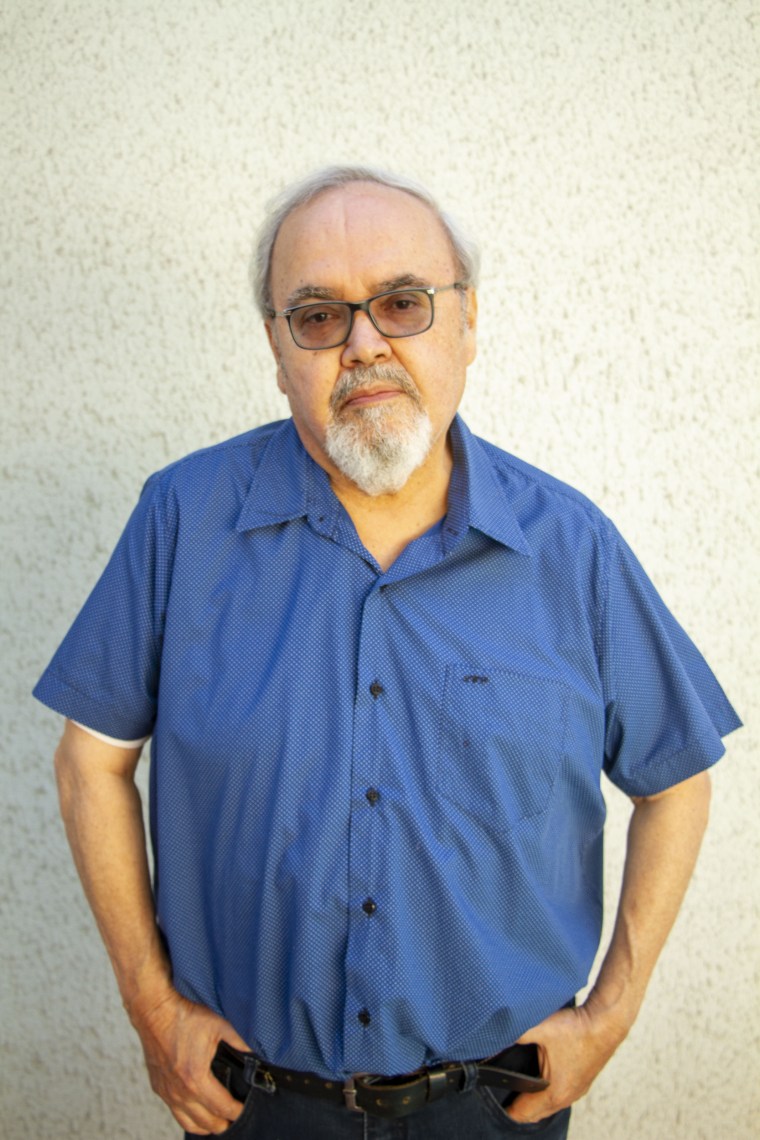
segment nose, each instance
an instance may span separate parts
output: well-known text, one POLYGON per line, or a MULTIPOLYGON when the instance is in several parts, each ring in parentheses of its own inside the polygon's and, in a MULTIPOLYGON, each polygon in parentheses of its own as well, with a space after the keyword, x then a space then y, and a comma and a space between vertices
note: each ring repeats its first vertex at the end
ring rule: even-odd
POLYGON ((342 367, 349 367, 357 365, 368 365, 378 362, 390 360, 393 350, 388 342, 375 327, 367 313, 359 311, 354 314, 354 320, 349 337, 342 349, 341 360, 342 367))

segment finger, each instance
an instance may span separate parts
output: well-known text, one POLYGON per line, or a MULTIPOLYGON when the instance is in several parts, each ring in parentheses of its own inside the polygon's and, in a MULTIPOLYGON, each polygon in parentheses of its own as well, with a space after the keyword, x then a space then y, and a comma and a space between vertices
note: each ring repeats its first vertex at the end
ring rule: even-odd
POLYGON ((234 1047, 244 1052, 252 1052, 249 1045, 245 1041, 229 1022, 225 1022, 224 1027, 221 1034, 221 1038, 234 1047))
POLYGON ((212 1075, 208 1082, 211 1087, 210 1094, 205 1088, 193 1095, 186 1092, 184 1097, 168 1102, 175 1117, 186 1131, 197 1134, 217 1134, 226 1130, 235 1122, 242 1113, 244 1105, 232 1096, 212 1075), (192 1123, 187 1125, 186 1120, 192 1123))
POLYGON ((221 1041, 226 1041, 228 1045, 232 1045, 232 1048, 238 1049, 243 1053, 252 1053, 251 1045, 248 1045, 240 1034, 235 1032, 235 1029, 230 1025, 229 1029, 225 1029, 221 1036, 221 1041))
POLYGON ((515 1040, 515 1044, 532 1044, 537 1041, 541 1027, 543 1023, 540 1024, 528 1030, 515 1040))
POLYGON ((192 1078, 187 1075, 183 1078, 163 1073, 161 1082, 153 1086, 167 1103, 178 1121, 183 1114, 192 1120, 193 1128, 182 1125, 188 1131, 199 1134, 221 1132, 241 1115, 243 1105, 216 1078, 207 1066, 202 1071, 192 1078))
POLYGON ((214 1135, 224 1131, 231 1126, 233 1120, 208 1112, 199 1102, 180 1106, 172 1107, 172 1113, 176 1121, 184 1131, 194 1135, 214 1135))
POLYGON ((538 1122, 556 1111, 554 1105, 549 1102, 547 1098, 539 1093, 522 1093, 517 1096, 508 1107, 504 1109, 506 1115, 516 1123, 522 1124, 538 1122))
POLYGON ((235 1121, 242 1112, 243 1104, 231 1095, 221 1082, 212 1074, 209 1079, 208 1088, 205 1083, 203 1088, 199 1090, 199 1099, 207 1111, 230 1122, 235 1121))
POLYGON ((556 1032, 556 1025, 550 1023, 550 1018, 546 1021, 542 1022, 528 1030, 517 1039, 515 1043, 521 1045, 537 1045, 541 1047, 544 1041, 551 1040, 556 1032))

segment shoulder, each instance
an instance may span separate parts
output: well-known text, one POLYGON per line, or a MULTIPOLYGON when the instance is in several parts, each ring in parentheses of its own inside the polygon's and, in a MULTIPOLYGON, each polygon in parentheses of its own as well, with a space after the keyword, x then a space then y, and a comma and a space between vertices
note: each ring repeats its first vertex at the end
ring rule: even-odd
POLYGON ((173 547, 181 531, 192 544, 199 535, 207 539, 233 529, 267 447, 279 435, 288 435, 289 419, 261 426, 227 440, 193 452, 152 474, 145 482, 137 505, 130 521, 130 528, 166 536, 169 546, 173 547))
POLYGON ((580 533, 585 532, 606 542, 613 539, 616 532, 613 524, 603 511, 582 492, 547 472, 479 437, 473 437, 473 441, 488 462, 504 495, 526 533, 535 535, 550 523, 580 533))
POLYGON ((290 421, 282 420, 260 426, 227 440, 195 451, 157 471, 146 480, 143 491, 159 498, 171 497, 190 502, 205 498, 213 487, 239 487, 243 492, 247 489, 270 440, 279 432, 286 429, 290 421))

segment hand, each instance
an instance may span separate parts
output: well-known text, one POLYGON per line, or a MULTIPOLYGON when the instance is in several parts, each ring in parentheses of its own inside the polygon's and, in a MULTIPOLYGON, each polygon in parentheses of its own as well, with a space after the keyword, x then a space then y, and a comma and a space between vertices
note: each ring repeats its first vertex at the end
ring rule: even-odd
POLYGON ((210 1066, 219 1041, 223 1039, 238 1049, 249 1052, 249 1047, 229 1023, 205 1006, 190 1002, 172 989, 159 1004, 147 1010, 130 1010, 131 1017, 141 1039, 153 1090, 165 1101, 180 1126, 186 1131, 202 1135, 216 1134, 227 1129, 240 1115, 243 1107, 211 1073, 210 1066))
POLYGON ((534 1123, 570 1105, 583 1096, 626 1035, 627 1028, 594 1008, 592 1000, 581 1007, 561 1009, 518 1039, 519 1044, 535 1043, 538 1047, 542 1076, 551 1082, 544 1091, 519 1094, 505 1112, 518 1123, 534 1123))

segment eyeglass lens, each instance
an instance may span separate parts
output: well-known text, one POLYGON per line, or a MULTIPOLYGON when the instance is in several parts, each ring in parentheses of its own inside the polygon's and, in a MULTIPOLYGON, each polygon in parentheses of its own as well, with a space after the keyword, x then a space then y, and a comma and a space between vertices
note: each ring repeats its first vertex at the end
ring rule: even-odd
MULTIPOLYGON (((393 338, 414 335, 427 330, 432 322, 432 297, 423 290, 404 290, 381 295, 370 300, 367 308, 380 334, 393 338)), ((296 342, 302 347, 316 349, 338 346, 347 339, 353 311, 345 302, 321 302, 317 304, 300 307, 290 314, 290 324, 296 342)))

